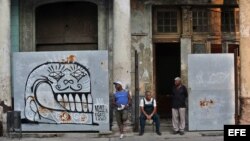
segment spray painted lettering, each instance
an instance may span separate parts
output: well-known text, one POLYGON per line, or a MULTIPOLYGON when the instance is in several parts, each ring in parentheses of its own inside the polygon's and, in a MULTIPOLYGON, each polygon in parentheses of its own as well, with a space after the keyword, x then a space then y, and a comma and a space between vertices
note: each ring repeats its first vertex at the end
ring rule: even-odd
POLYGON ((98 98, 96 101, 97 104, 94 105, 94 111, 95 109, 94 116, 95 116, 94 121, 97 122, 108 122, 109 117, 107 116, 109 115, 108 112, 108 106, 105 104, 104 103, 102 98, 98 98))

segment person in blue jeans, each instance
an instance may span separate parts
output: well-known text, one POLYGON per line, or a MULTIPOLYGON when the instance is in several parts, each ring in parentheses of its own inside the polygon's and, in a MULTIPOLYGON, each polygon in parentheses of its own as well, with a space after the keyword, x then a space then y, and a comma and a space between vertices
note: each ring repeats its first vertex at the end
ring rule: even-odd
POLYGON ((141 137, 144 133, 145 124, 146 120, 153 120, 154 124, 155 122, 156 129, 156 133, 159 135, 161 135, 160 128, 160 124, 159 117, 156 111, 157 110, 156 101, 152 96, 150 91, 146 91, 145 94, 145 98, 142 98, 140 102, 141 115, 140 116, 140 130, 139 134, 141 137))
POLYGON ((119 127, 120 133, 120 138, 123 138, 124 134, 124 124, 128 118, 128 108, 131 104, 131 97, 128 91, 124 90, 122 85, 123 85, 121 81, 117 81, 113 83, 115 86, 116 92, 114 93, 113 104, 115 108, 115 112, 117 123, 119 127))

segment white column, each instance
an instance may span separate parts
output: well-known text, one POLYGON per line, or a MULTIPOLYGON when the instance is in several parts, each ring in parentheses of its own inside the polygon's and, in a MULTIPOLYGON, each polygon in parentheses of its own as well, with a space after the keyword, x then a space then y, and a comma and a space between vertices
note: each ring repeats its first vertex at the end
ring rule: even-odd
POLYGON ((249 74, 250 66, 250 46, 249 48, 250 42, 250 14, 249 10, 250 6, 250 1, 248 0, 241 0, 239 2, 241 3, 239 4, 240 10, 240 54, 241 74, 241 99, 240 97, 241 103, 240 107, 241 111, 240 120, 240 124, 250 124, 250 72, 249 74))
MULTIPOLYGON (((11 73, 10 66, 10 54, 11 50, 10 41, 10 0, 0 0, 0 46, 0 102, 4 102, 2 104, 9 106, 11 105, 11 88, 10 77, 11 73)), ((0 106, 0 122, 4 123, 1 125, 0 126, 3 126, 4 130, 5 130, 6 119, 3 112, 3 111, 7 109, 2 109, 4 108, 0 106)))
POLYGON ((130 7, 130 0, 114 0, 113 3, 113 22, 114 30, 113 28, 114 33, 113 42, 113 79, 116 80, 122 80, 126 87, 130 87, 131 81, 131 33, 130 14, 131 16, 130 7))

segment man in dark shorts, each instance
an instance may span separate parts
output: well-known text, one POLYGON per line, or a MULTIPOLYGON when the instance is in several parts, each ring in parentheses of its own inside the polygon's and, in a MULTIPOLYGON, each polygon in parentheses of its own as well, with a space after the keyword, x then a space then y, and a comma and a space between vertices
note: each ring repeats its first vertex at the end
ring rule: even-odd
POLYGON ((131 97, 128 91, 124 90, 122 85, 123 85, 121 81, 117 81, 113 83, 115 85, 116 91, 114 94, 113 103, 113 104, 115 107, 115 112, 117 123, 119 127, 120 133, 120 139, 123 138, 124 134, 124 124, 128 118, 128 108, 131 103, 131 97))

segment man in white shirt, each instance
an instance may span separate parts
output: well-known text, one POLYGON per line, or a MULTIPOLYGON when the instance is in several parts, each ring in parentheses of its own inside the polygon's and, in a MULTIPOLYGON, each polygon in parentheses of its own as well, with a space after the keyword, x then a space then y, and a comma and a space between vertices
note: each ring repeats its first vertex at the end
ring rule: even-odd
POLYGON ((141 115, 140 116, 140 131, 139 135, 142 136, 144 133, 145 124, 146 120, 153 120, 154 124, 155 122, 156 129, 156 133, 159 135, 161 135, 160 128, 160 124, 159 117, 156 111, 157 110, 156 101, 152 96, 150 91, 146 91, 145 94, 145 98, 142 98, 140 102, 141 115))

